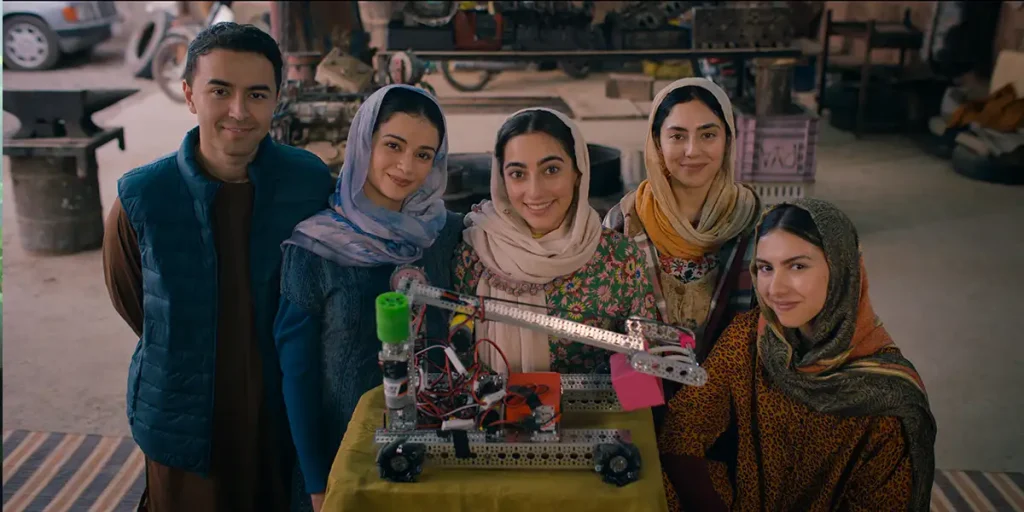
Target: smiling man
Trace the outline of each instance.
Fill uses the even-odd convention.
[[[282,56],[274,39],[254,26],[222,22],[203,31],[189,46],[183,86],[187,107],[198,119],[198,126],[187,133],[177,151],[125,174],[118,182],[118,197],[107,219],[103,253],[106,282],[114,307],[140,338],[128,369],[127,414],[133,437],[146,457],[146,492],[140,509],[154,511],[287,511],[292,452],[281,397],[280,372],[271,331],[279,298],[280,246],[298,222],[325,208],[334,184],[327,167],[312,153],[273,142],[268,134],[282,79]]]

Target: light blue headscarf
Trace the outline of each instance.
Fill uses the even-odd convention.
[[[398,213],[375,204],[362,192],[371,162],[373,130],[382,103],[388,92],[396,88],[403,88],[418,92],[438,104],[433,97],[421,89],[405,85],[390,85],[379,90],[367,98],[358,110],[351,124],[344,161],[335,192],[330,198],[330,207],[298,224],[291,237],[284,244],[293,244],[343,266],[368,267],[389,264],[401,265],[411,263],[419,259],[425,249],[430,247],[444,227],[447,215],[442,196],[447,184],[447,128],[434,158],[431,171],[423,185],[406,199]]]

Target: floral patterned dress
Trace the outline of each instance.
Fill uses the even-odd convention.
[[[549,314],[601,328],[624,332],[626,318],[633,316],[655,319],[656,314],[653,291],[644,269],[643,256],[635,244],[619,233],[605,229],[594,256],[582,269],[542,286],[545,293]],[[611,352],[560,338],[550,337],[551,371],[562,373],[609,373],[607,363]],[[529,285],[508,281],[490,272],[480,261],[474,249],[464,242],[456,248],[453,285],[458,293],[475,294],[480,279],[487,279],[490,285],[518,296],[529,289]]]

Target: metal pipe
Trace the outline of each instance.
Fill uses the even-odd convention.
[[[476,70],[485,71],[507,71],[519,69],[526,69],[527,63],[513,62],[481,61],[451,61],[452,69],[458,71],[472,71]]]
[[[798,57],[802,55],[801,49],[796,47],[770,48],[760,48],[679,49],[633,50],[582,50],[560,51],[417,51],[413,52],[419,59],[434,61],[465,60],[510,61],[519,60],[526,61],[549,60],[591,60],[616,58],[623,60],[639,59],[660,60],[672,60],[684,58],[706,58],[710,57],[729,58]],[[398,52],[398,50],[378,51],[377,55],[390,55]]]
[[[280,34],[281,24],[280,1],[271,1],[269,10],[270,20],[270,33],[272,37],[281,47],[281,32]]]

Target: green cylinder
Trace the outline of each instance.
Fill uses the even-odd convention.
[[[410,306],[407,298],[404,294],[397,292],[386,292],[378,296],[375,303],[376,311],[377,334],[380,341],[384,343],[401,343],[407,341],[410,335]]]

